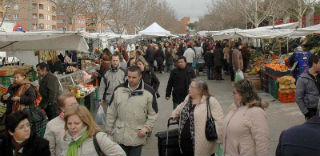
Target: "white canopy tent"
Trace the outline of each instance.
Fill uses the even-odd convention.
[[[139,31],[139,35],[146,36],[150,36],[165,37],[171,36],[171,32],[166,30],[160,26],[160,25],[155,22],[156,23],[154,23],[145,29],[141,31]]]
[[[83,52],[88,52],[89,47],[87,43],[83,37],[87,35],[85,33],[69,32],[25,32],[27,33],[21,32],[0,32],[0,51],[22,51],[45,50],[77,50]]]

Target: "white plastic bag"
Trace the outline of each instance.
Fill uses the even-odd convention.
[[[236,71],[235,78],[235,82],[237,82],[243,79],[244,79],[244,75],[242,71],[241,70],[237,72]]]
[[[96,124],[101,125],[105,125],[106,123],[106,115],[105,115],[103,107],[100,105],[96,115],[95,120]]]

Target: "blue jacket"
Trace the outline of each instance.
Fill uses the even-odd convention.
[[[313,156],[317,155],[318,156],[320,155],[320,118],[319,116],[315,116],[309,120],[305,123],[301,125],[296,126],[282,132],[280,136],[279,143],[277,147],[276,154],[276,156]]]

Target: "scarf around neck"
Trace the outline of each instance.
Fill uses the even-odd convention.
[[[11,138],[11,142],[13,146],[14,154],[14,155],[19,156],[23,154],[21,152],[23,151],[19,151],[27,144],[28,140],[28,139],[22,142],[23,143],[18,143],[12,136]]]
[[[78,149],[83,142],[87,139],[88,134],[88,130],[87,129],[84,133],[78,140],[74,141],[71,142],[68,147],[67,156],[78,156]]]

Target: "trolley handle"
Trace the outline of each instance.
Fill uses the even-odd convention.
[[[179,123],[179,121],[178,120],[174,120],[173,116],[172,118],[171,116],[168,120],[167,127],[168,128],[172,125],[178,125]]]

